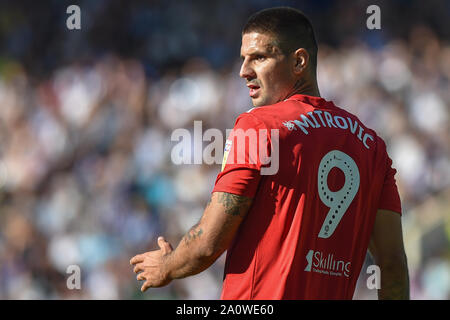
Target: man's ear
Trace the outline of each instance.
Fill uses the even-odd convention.
[[[294,58],[295,62],[294,71],[296,74],[300,74],[304,72],[308,66],[309,64],[309,55],[307,51],[303,48],[298,48],[294,53]]]

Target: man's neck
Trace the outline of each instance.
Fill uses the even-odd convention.
[[[296,94],[300,94],[318,97],[320,97],[320,93],[317,85],[317,81],[304,81],[298,80],[291,91],[285,98],[286,99]]]

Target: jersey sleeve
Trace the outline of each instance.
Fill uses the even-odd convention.
[[[401,207],[401,203],[397,186],[395,178],[396,170],[392,166],[392,161],[388,155],[386,151],[385,152],[386,166],[386,170],[384,182],[382,189],[380,200],[378,207],[378,209],[388,210],[396,212],[402,215]],[[383,141],[384,149],[385,145]]]
[[[235,125],[226,142],[225,146],[221,172],[217,176],[212,192],[226,192],[249,197],[254,197],[261,177],[261,167],[265,161],[261,161],[261,154],[266,154],[270,148],[270,138],[264,124],[256,117],[249,113],[244,113],[237,118]],[[259,152],[262,147],[264,152]]]

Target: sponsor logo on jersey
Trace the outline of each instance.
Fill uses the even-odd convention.
[[[224,150],[224,156],[223,158],[221,171],[223,171],[224,168],[226,164],[229,152],[231,150],[232,142],[231,140],[226,140],[226,142]]]
[[[344,276],[348,278],[350,276],[350,272],[351,262],[342,260],[336,258],[333,253],[326,254],[320,251],[309,250],[306,256],[307,265],[303,271],[310,272],[314,272],[323,274],[331,276],[337,276],[339,277]]]

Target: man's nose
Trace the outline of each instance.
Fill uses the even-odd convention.
[[[252,79],[256,77],[256,75],[254,71],[251,67],[248,62],[244,61],[243,62],[241,66],[240,72],[239,74],[241,78],[250,79]]]

